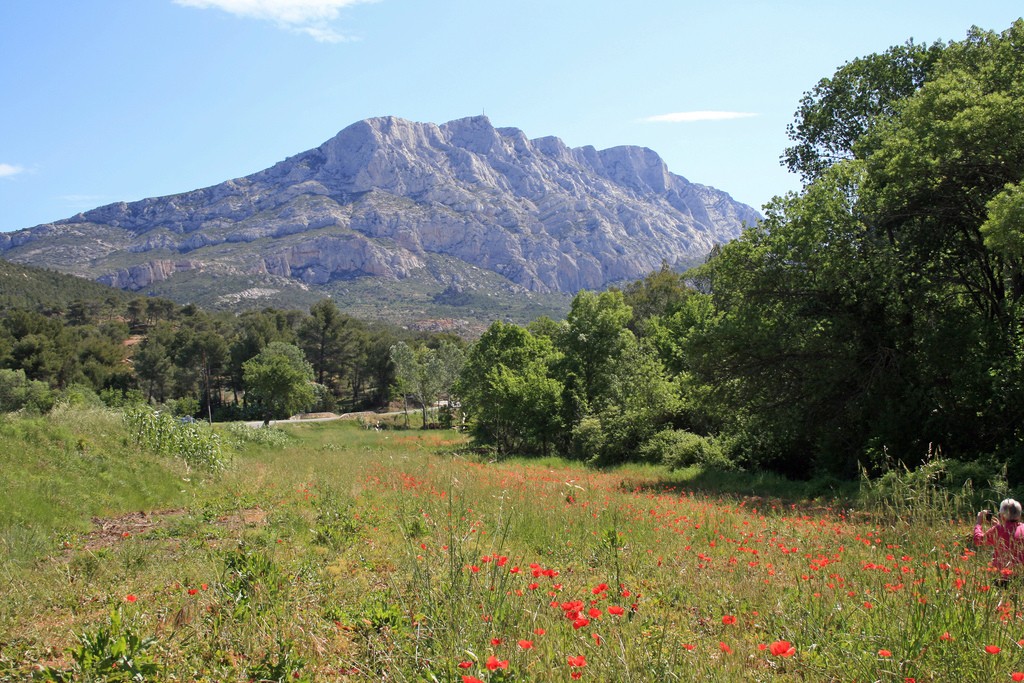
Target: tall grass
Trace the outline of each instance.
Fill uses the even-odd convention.
[[[114,422],[104,423],[125,442],[107,453],[122,465],[142,459],[160,471],[148,473],[185,490],[151,490],[147,509],[180,507],[156,519],[152,529],[98,549],[74,538],[70,548],[15,574],[0,611],[0,679],[26,677],[37,663],[74,674],[74,653],[85,637],[112,631],[112,608],[141,641],[155,638],[145,654],[160,668],[155,680],[481,681],[660,681],[1005,680],[1024,667],[1019,584],[998,588],[982,554],[965,544],[970,521],[957,515],[972,507],[966,493],[942,494],[952,476],[895,474],[887,484],[865,483],[863,508],[849,489],[835,502],[824,494],[832,484],[796,485],[770,479],[643,467],[599,472],[556,460],[490,463],[459,455],[463,437],[443,431],[374,431],[343,423],[290,424],[269,440],[232,437],[233,464],[222,473],[182,482],[183,468],[174,460],[137,453]],[[0,438],[35,440],[52,461],[78,441],[98,438],[88,425],[28,423],[0,425]],[[92,508],[75,503],[47,528],[84,523]],[[68,485],[88,489],[91,471],[68,469]],[[11,481],[24,481],[32,468],[10,458]],[[115,500],[126,491],[114,486],[103,495]]]

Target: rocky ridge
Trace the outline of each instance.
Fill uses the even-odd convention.
[[[439,291],[460,285],[460,274],[428,267],[437,255],[499,274],[517,291],[573,293],[643,276],[665,263],[676,267],[699,260],[715,245],[737,237],[743,226],[760,220],[759,213],[716,189],[694,183],[670,172],[661,158],[649,149],[625,146],[602,150],[568,147],[556,137],[529,139],[517,128],[494,128],[486,117],[478,116],[438,125],[387,117],[356,122],[317,148],[295,155],[261,172],[191,192],[105,206],[57,222],[0,235],[0,255],[9,260],[63,270],[126,289],[143,290],[183,272],[287,278],[310,288],[364,277],[402,279],[428,271]]]

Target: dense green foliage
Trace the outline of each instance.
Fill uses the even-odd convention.
[[[962,461],[1011,462],[1011,477],[1024,463],[1024,62],[1024,20],[1001,34],[972,30],[965,41],[927,46],[909,44],[847,63],[805,96],[790,134],[794,142],[783,162],[805,178],[804,191],[774,200],[764,221],[713,253],[705,265],[683,278],[663,270],[621,292],[580,293],[564,326],[545,323],[527,330],[496,324],[470,353],[463,390],[476,439],[503,452],[558,450],[599,463],[636,459],[770,469],[804,478],[814,472],[852,479],[863,466],[876,473],[898,460],[913,465],[935,450]]]
[[[0,261],[0,356],[0,412],[18,411],[45,412],[70,393],[99,395],[109,406],[142,401],[169,408],[173,413],[216,420],[266,417],[267,400],[257,401],[245,379],[244,365],[274,342],[301,348],[304,362],[311,364],[317,386],[298,388],[302,401],[289,401],[270,410],[274,417],[304,410],[356,410],[387,405],[395,380],[389,349],[401,340],[416,347],[437,345],[448,336],[411,332],[387,325],[366,323],[341,313],[333,301],[325,299],[314,304],[309,312],[269,309],[240,313],[210,313],[192,305],[180,306],[164,299],[135,296],[77,278]]]

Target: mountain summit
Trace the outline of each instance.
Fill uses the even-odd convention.
[[[293,156],[264,171],[193,192],[101,207],[70,218],[0,236],[0,254],[8,260],[58,269],[127,289],[146,290],[178,278],[219,277],[225,289],[237,282],[259,285],[261,276],[311,289],[374,278],[398,281],[416,277],[439,291],[472,285],[471,273],[477,270],[514,291],[572,293],[642,276],[666,263],[677,268],[700,260],[714,245],[737,237],[743,225],[759,221],[759,213],[721,191],[691,182],[668,171],[665,162],[650,149],[626,146],[597,151],[594,147],[569,148],[557,137],[529,139],[518,128],[495,128],[486,117],[476,116],[438,125],[387,117],[358,121],[315,149]]]

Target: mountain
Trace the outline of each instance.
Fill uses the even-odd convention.
[[[517,128],[495,128],[481,115],[438,125],[387,117],[356,122],[319,147],[293,156],[263,171],[193,192],[101,207],[70,218],[0,236],[0,256],[12,261],[57,269],[118,287],[216,306],[303,304],[327,294],[359,314],[412,317],[473,311],[497,300],[556,304],[580,289],[595,289],[644,276],[664,263],[680,268],[700,261],[715,245],[729,240],[761,216],[723,192],[674,175],[655,152],[641,147],[570,148],[554,136],[530,140]]]

